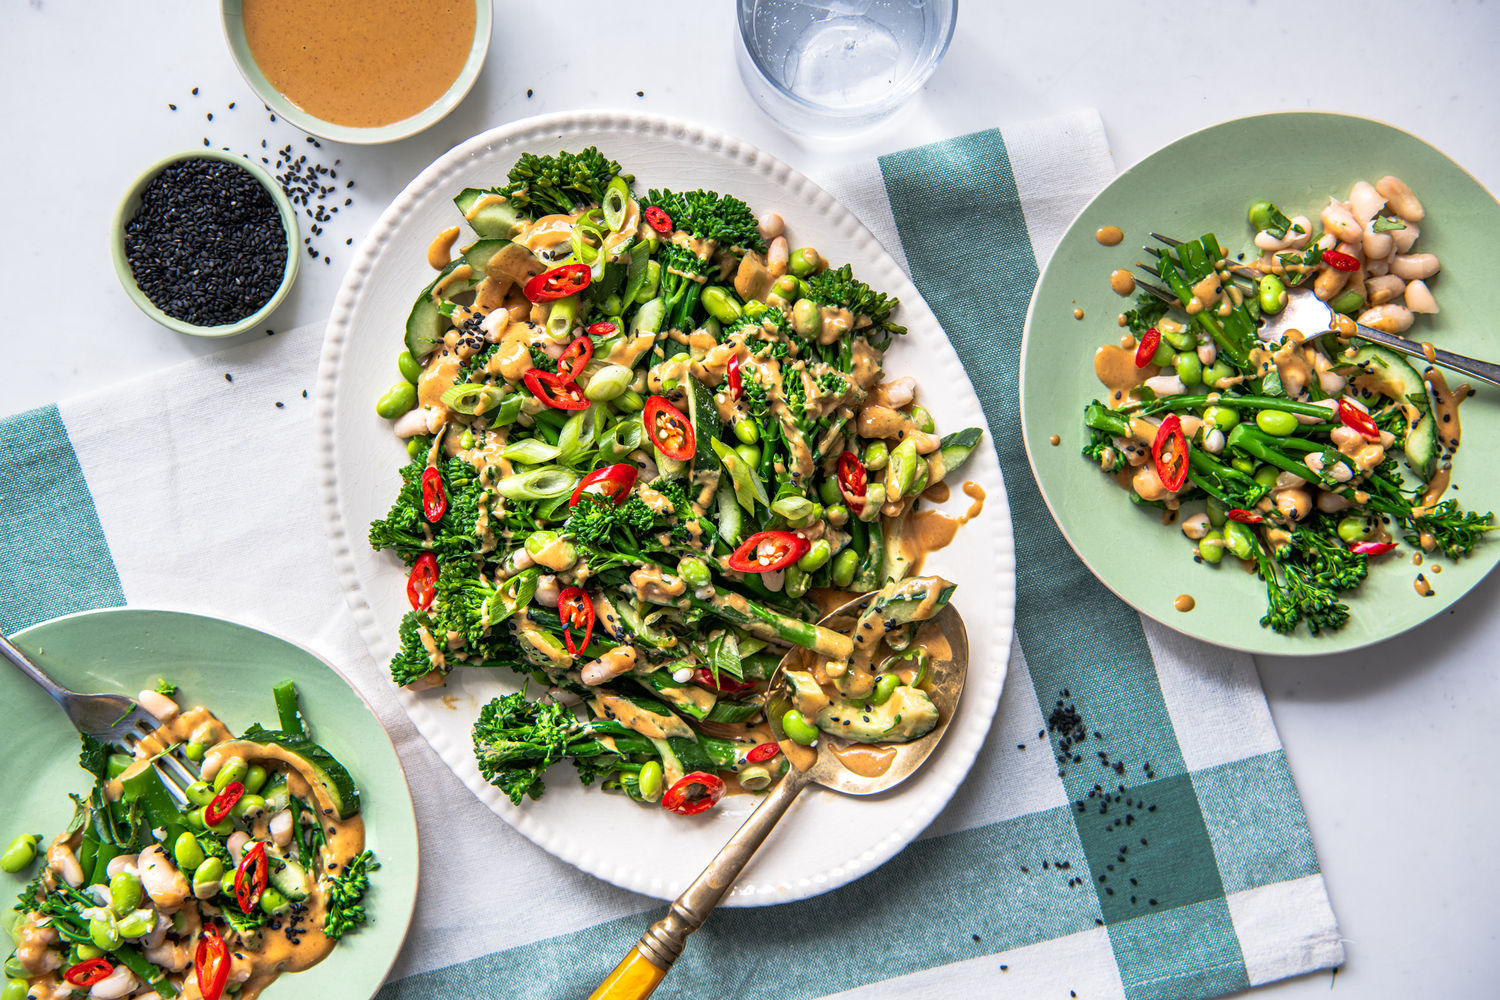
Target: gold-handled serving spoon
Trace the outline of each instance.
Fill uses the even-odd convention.
[[[790,705],[785,678],[787,668],[796,669],[803,651],[795,648],[783,658],[770,682],[766,703],[769,724],[791,766],[709,865],[672,904],[667,915],[653,925],[591,995],[589,1000],[641,1000],[651,995],[682,952],[688,936],[700,927],[737,879],[746,865],[805,786],[812,782],[845,794],[866,795],[887,791],[914,773],[933,752],[954,716],[965,683],[969,657],[967,634],[961,615],[949,604],[934,619],[948,647],[948,656],[932,655],[925,689],[938,710],[939,722],[931,732],[909,743],[891,745],[880,752],[880,769],[880,774],[858,775],[839,759],[858,746],[823,734],[813,748],[791,742],[781,728],[781,716]],[[867,593],[835,609],[820,621],[821,626],[846,619],[851,625],[866,601],[875,595]]]

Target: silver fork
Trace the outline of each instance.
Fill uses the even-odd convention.
[[[80,694],[63,687],[54,681],[4,635],[0,633],[0,654],[45,691],[61,708],[78,731],[135,756],[137,746],[143,737],[162,727],[163,723],[133,699],[118,694]],[[152,765],[163,779],[163,785],[179,806],[187,806],[189,801],[184,789],[200,779],[198,765],[182,754],[180,747],[173,746],[170,751],[156,756]]]
[[[1265,316],[1256,336],[1270,344],[1281,344],[1288,330],[1297,329],[1308,341],[1334,331],[1335,312],[1309,288],[1287,286],[1287,305],[1277,315]],[[1432,348],[1396,335],[1355,323],[1357,336],[1402,354],[1495,384],[1500,384],[1500,365]],[[1150,294],[1174,306],[1181,306],[1180,300],[1168,289],[1138,280],[1137,285]],[[1260,271],[1240,265],[1231,265],[1228,270],[1236,276],[1256,282],[1263,276]],[[1177,247],[1182,241],[1151,232],[1151,237],[1170,247]],[[1137,268],[1160,279],[1160,271],[1153,265],[1137,262]],[[1149,253],[1155,252],[1151,246],[1141,248]]]

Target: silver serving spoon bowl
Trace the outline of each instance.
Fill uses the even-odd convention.
[[[868,795],[886,791],[910,777],[930,757],[953,719],[964,687],[969,661],[968,639],[962,616],[948,604],[929,622],[939,630],[943,643],[929,643],[930,667],[924,688],[938,710],[940,720],[933,730],[912,742],[871,748],[822,734],[814,747],[806,747],[789,740],[781,728],[781,717],[790,705],[784,673],[815,655],[798,648],[784,656],[771,680],[766,701],[766,711],[771,728],[791,766],[694,882],[673,902],[666,916],[652,925],[588,1000],[641,1000],[652,993],[681,954],[688,936],[702,925],[805,786],[812,782],[845,794]],[[848,631],[872,594],[863,595],[831,611],[818,624]]]

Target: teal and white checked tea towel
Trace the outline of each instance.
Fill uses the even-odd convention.
[[[1060,537],[1031,478],[1017,431],[1017,361],[1023,314],[1039,270],[1071,217],[1113,172],[1098,115],[1087,113],[901,151],[830,184],[906,265],[966,363],[995,434],[1015,526],[1019,593],[1013,667],[989,743],[950,806],[918,841],[875,873],[816,899],[771,908],[720,911],[696,937],[658,995],[773,1000],[976,997],[1207,998],[1342,962],[1343,950],[1301,806],[1251,661],[1145,622],[1092,578]],[[0,629],[13,630],[69,611],[123,604],[184,609],[234,618],[299,640],[344,667],[390,729],[410,776],[422,838],[422,885],[413,930],[382,1000],[495,997],[564,1000],[586,996],[664,906],[605,884],[538,850],[490,813],[450,773],[406,720],[381,666],[371,661],[348,615],[326,554],[313,457],[311,399],[321,327],[270,336],[94,395],[0,420]]]

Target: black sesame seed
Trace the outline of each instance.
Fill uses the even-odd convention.
[[[168,108],[175,112],[177,109],[177,105],[174,103],[169,103]]]

